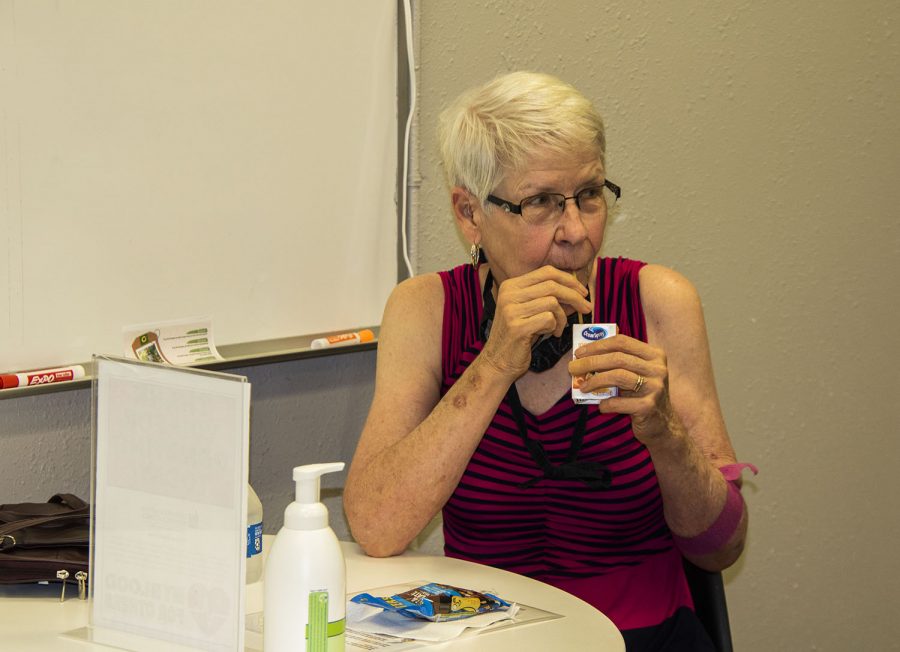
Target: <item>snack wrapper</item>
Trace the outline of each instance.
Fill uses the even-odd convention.
[[[437,583],[429,583],[399,594],[388,597],[379,597],[366,593],[362,593],[351,598],[352,602],[378,607],[409,617],[437,622],[457,620],[484,613],[509,609],[510,603],[494,595]]]

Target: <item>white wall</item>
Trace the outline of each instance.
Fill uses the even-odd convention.
[[[900,185],[900,33],[900,4],[885,1],[780,3],[773,0],[663,3],[638,0],[598,3],[461,0],[418,3],[421,186],[417,195],[416,266],[421,273],[463,263],[467,252],[455,233],[438,158],[434,132],[439,111],[463,89],[512,69],[534,69],[561,75],[596,100],[607,121],[610,176],[625,189],[619,218],[608,230],[603,252],[667,264],[691,277],[703,297],[722,404],[738,458],[759,464],[761,475],[744,483],[751,519],[747,552],[725,575],[736,649],[744,651],[900,649],[898,517],[894,467],[900,458],[898,422],[892,401],[898,390],[896,337]]]

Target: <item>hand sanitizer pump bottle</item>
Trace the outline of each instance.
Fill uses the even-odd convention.
[[[338,539],[328,524],[328,510],[320,501],[320,476],[326,473],[344,470],[344,463],[306,465],[293,468],[293,478],[296,483],[296,500],[285,509],[284,524],[273,542],[264,568],[264,652],[326,652],[344,651],[345,610],[346,606],[345,563]]]

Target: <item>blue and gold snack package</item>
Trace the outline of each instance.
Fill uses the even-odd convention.
[[[434,622],[442,622],[461,619],[484,613],[509,609],[510,603],[494,595],[437,583],[429,583],[402,593],[386,597],[380,597],[365,593],[352,597],[351,602],[378,607],[411,618],[425,619]]]

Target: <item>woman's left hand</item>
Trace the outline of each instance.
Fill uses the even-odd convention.
[[[632,429],[638,440],[648,446],[671,432],[677,419],[670,402],[668,387],[668,370],[665,351],[625,335],[618,335],[606,339],[583,345],[576,350],[574,360],[568,364],[571,375],[586,377],[579,386],[582,392],[593,392],[614,386],[619,388],[619,395],[599,402],[599,412],[627,414],[632,417]]]

